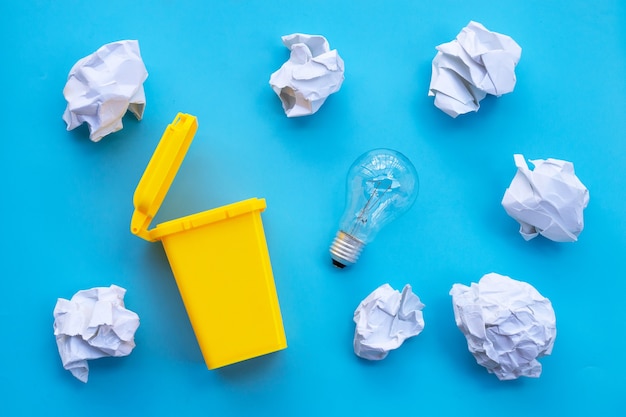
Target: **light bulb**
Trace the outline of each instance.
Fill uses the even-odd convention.
[[[340,268],[356,263],[364,246],[373,240],[376,235],[383,227],[402,215],[412,206],[417,196],[419,188],[418,174],[412,163],[402,154],[396,151],[388,149],[374,149],[360,156],[350,167],[347,177],[347,199],[345,211],[340,222],[339,229],[330,249],[333,265]]]

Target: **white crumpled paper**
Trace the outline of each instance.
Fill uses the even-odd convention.
[[[335,50],[330,50],[329,44],[323,36],[302,34],[297,33],[281,37],[284,45],[291,51],[289,60],[282,65],[280,69],[271,75],[269,83],[282,102],[283,109],[288,117],[295,117],[309,115],[316,113],[329,95],[338,91],[344,79],[344,62]]]
[[[527,283],[494,273],[483,275],[478,284],[472,283],[470,287],[460,284],[454,284],[450,292],[452,297],[456,324],[466,337],[469,351],[473,354],[479,364],[502,380],[516,379],[521,376],[532,377],[539,377],[543,366],[535,359],[551,354],[556,334],[556,317],[550,301],[542,296],[534,287]]]
[[[418,335],[424,329],[424,322],[422,310],[425,306],[420,301],[419,297],[413,293],[410,284],[405,285],[401,294],[388,284],[383,284],[362,301],[354,313],[354,321],[356,325],[354,340],[354,348],[355,354],[362,358],[372,360],[382,360],[387,356],[389,351],[398,348],[408,338]]]
[[[54,333],[64,368],[69,371],[77,378],[83,382],[87,383],[89,370],[87,360],[110,356],[120,357],[129,355],[135,346],[134,339],[135,332],[139,325],[139,318],[137,314],[125,308],[123,300],[126,290],[115,285],[108,287],[100,287],[79,291],[69,300],[59,298],[54,310]]]
[[[71,69],[63,93],[68,103],[63,118],[67,125],[67,130],[71,130],[86,122],[89,126],[91,140],[97,142],[106,135],[122,129],[122,118],[129,109],[139,121],[143,116],[146,101],[143,84],[148,75],[140,54],[138,40],[124,40],[104,45],[94,53],[79,60]]]
[[[521,56],[521,48],[511,37],[487,30],[482,24],[472,21],[457,35],[456,40],[436,46],[438,52],[433,60],[431,81],[428,96],[435,96],[434,105],[452,117],[472,111],[477,111],[480,107],[479,102],[488,94],[499,96],[513,91],[516,81],[515,68]]]
[[[571,242],[576,241],[584,226],[583,211],[589,203],[589,192],[575,174],[574,167],[571,162],[550,158],[546,160],[531,160],[535,170],[530,170],[525,161],[523,155],[517,154],[513,157],[518,170],[509,187],[505,192],[501,203],[508,214],[520,223],[520,233],[527,241],[540,234],[554,241],[561,242]]]

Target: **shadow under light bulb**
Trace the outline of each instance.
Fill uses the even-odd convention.
[[[339,226],[339,230],[330,248],[333,265],[340,268],[356,263],[364,246],[372,241],[378,232],[385,226],[406,212],[413,204],[417,196],[419,188],[419,181],[417,171],[411,162],[402,154],[396,151],[388,149],[374,149],[360,156],[350,167],[347,177],[347,198],[346,207]]]

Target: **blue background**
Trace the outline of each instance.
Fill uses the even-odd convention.
[[[2,239],[0,255],[3,293],[0,311],[3,339],[0,349],[0,416],[64,415],[218,415],[222,416],[413,415],[621,415],[626,405],[626,323],[624,310],[626,237],[624,194],[626,183],[626,3],[618,1],[469,0],[407,1],[110,1],[103,2],[53,1],[1,1],[0,20],[3,48],[1,70],[3,123],[0,153]],[[269,208],[262,214],[289,347],[284,351],[214,371],[206,369],[161,245],[140,240],[129,232],[133,192],[164,129],[179,111],[197,115],[200,128],[156,221],[164,221],[252,197],[265,197]],[[552,356],[542,359],[542,377],[502,382],[476,364],[454,322],[449,291],[454,282],[468,284],[493,271],[531,283],[555,305],[558,334]],[[333,270],[327,252],[343,210],[346,169],[359,154],[376,147],[393,147],[408,156],[420,172],[421,192],[413,209],[381,232],[352,269]],[[104,44],[121,39],[138,39],[149,76],[145,84],[147,107],[142,122],[125,116],[123,130],[92,144],[85,126],[68,133],[61,118],[66,104],[62,92],[71,65]],[[487,97],[477,112],[453,119],[436,109],[427,95],[435,46],[451,40],[471,19],[515,39],[523,48],[515,91],[500,98]],[[515,172],[513,153],[532,159],[555,158],[573,161],[578,176],[591,192],[584,229],[577,244],[555,243],[541,237],[526,243],[499,203]],[[114,284],[127,288],[126,304],[142,318],[131,356],[90,361],[90,381],[84,385],[62,368],[52,331],[52,312],[58,297],[70,298],[77,290]],[[294,32],[323,34],[346,61],[345,83],[312,118],[288,119],[267,82],[289,56],[279,37]],[[364,297],[385,281],[399,289],[409,282],[425,304],[426,330],[378,363],[358,359],[352,351],[353,311]]]

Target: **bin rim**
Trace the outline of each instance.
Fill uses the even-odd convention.
[[[151,241],[157,241],[174,234],[188,231],[222,221],[224,221],[255,212],[259,213],[265,210],[266,206],[266,202],[264,198],[252,198],[223,206],[171,220],[159,224],[153,229],[148,232]]]

